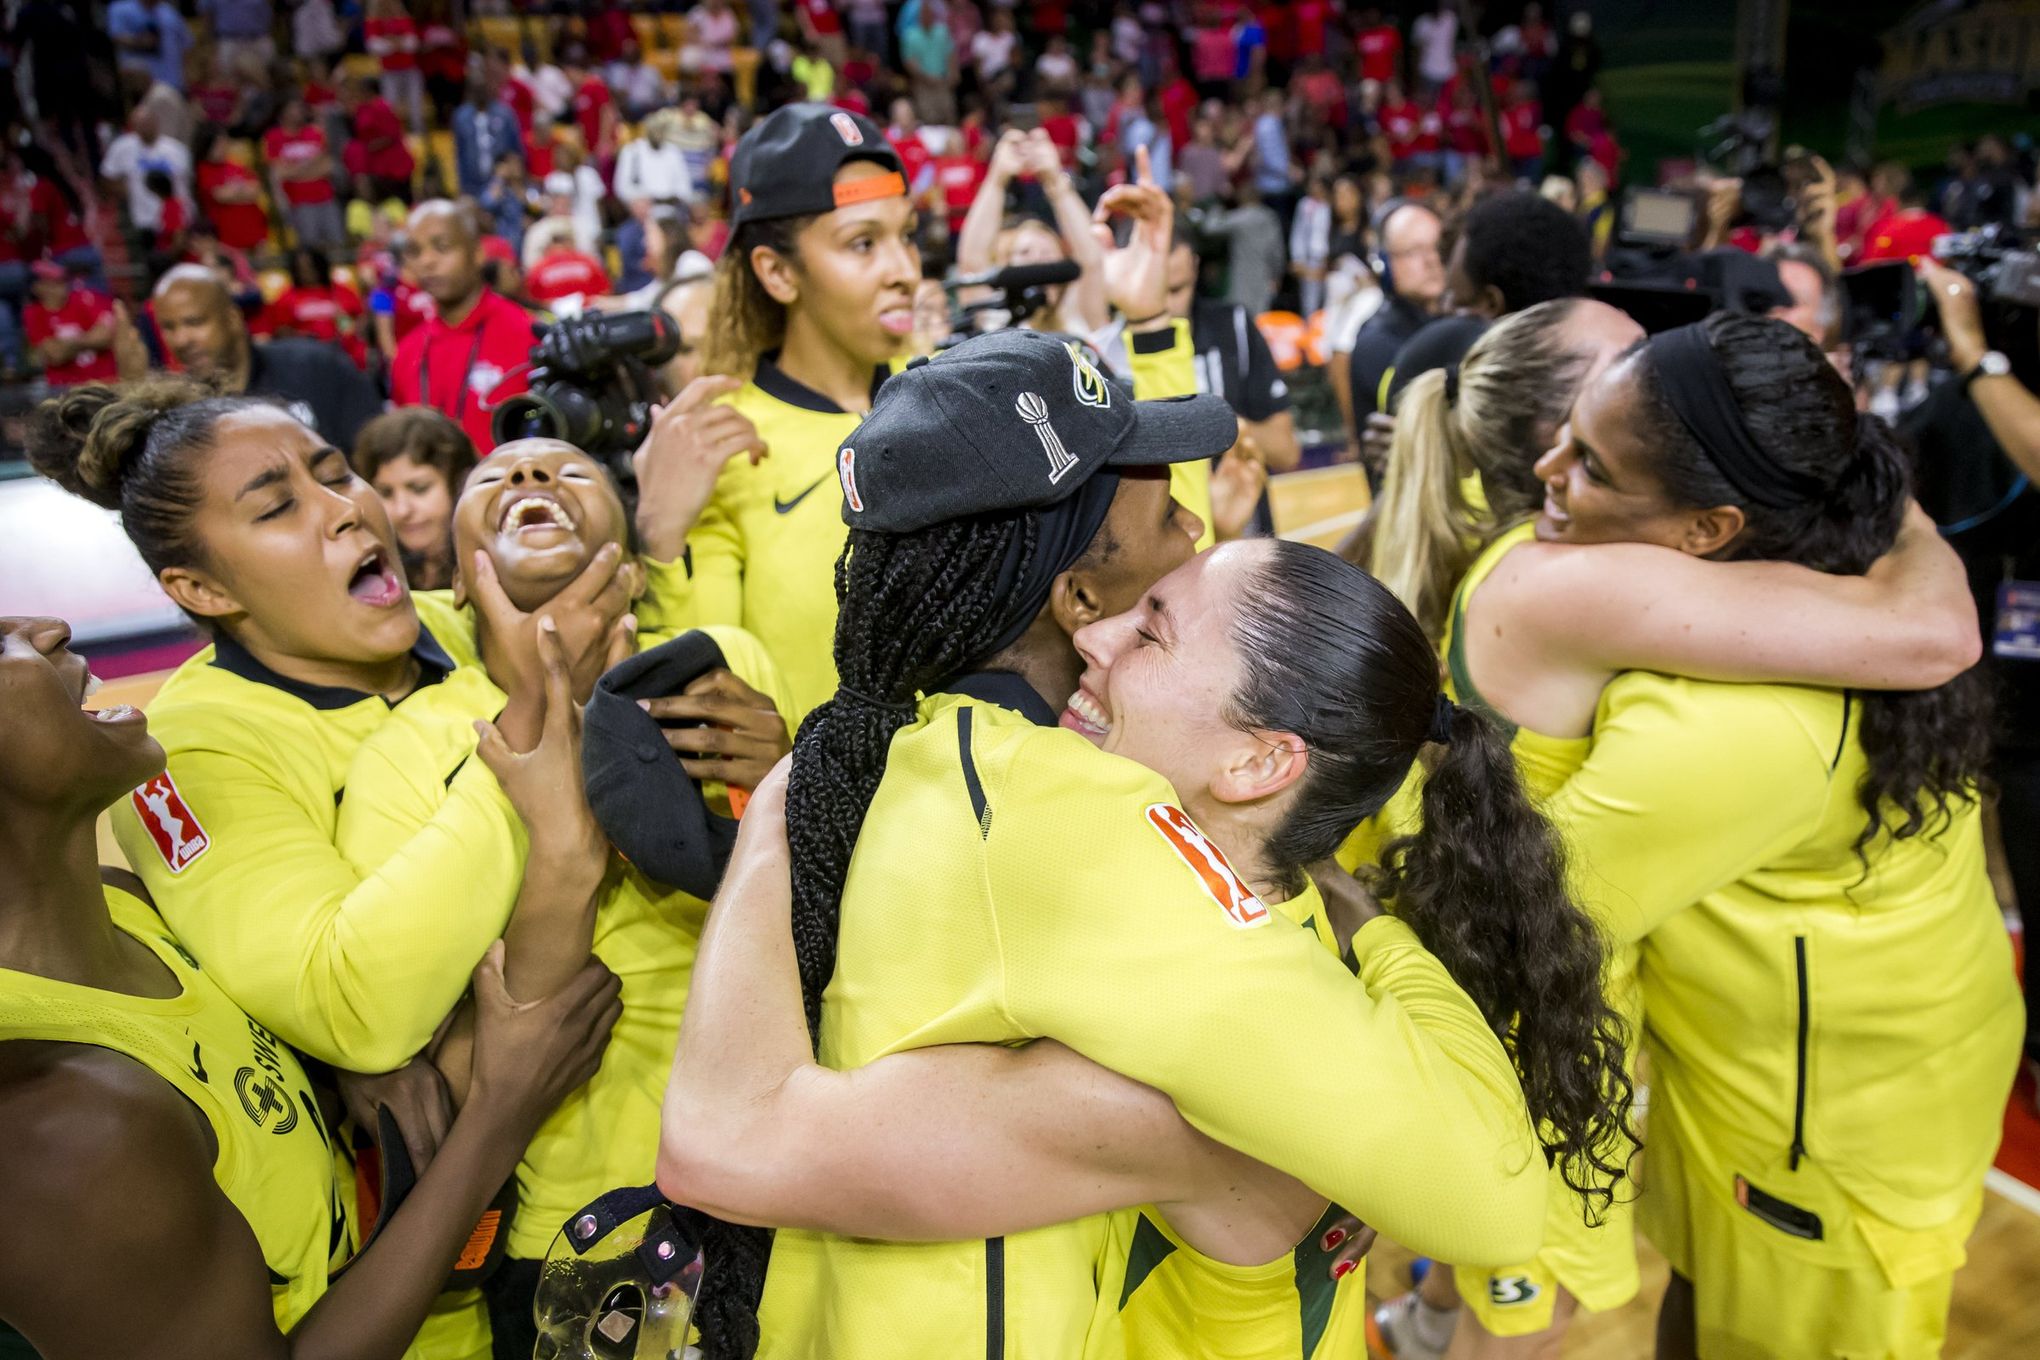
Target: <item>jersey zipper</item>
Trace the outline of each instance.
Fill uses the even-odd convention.
[[[986,1360],[1004,1360],[1004,1316],[1005,1294],[1004,1264],[1005,1244],[1002,1236],[986,1239]]]
[[[1810,1018],[1806,937],[1801,935],[1794,938],[1795,963],[1797,988],[1796,1072],[1792,1139],[1789,1151],[1789,1168],[1795,1171],[1806,1153],[1804,1128],[1808,1075],[1807,1071]]]

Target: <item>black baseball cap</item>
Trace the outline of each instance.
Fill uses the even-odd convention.
[[[714,894],[736,839],[736,821],[710,811],[699,783],[688,774],[666,740],[659,721],[638,706],[638,700],[679,695],[693,679],[727,665],[718,643],[706,632],[692,631],[624,660],[600,677],[583,713],[582,770],[589,807],[610,842],[624,858],[653,879],[706,900]]]
[[[1095,474],[1107,468],[1150,467],[1216,457],[1233,446],[1239,430],[1232,408],[1218,395],[1198,395],[1159,400],[1135,400],[1129,388],[1104,375],[1074,339],[1010,328],[969,339],[932,358],[915,360],[883,384],[870,413],[836,454],[848,526],[901,534],[967,516],[1051,506],[1068,498]]]
[[[881,128],[868,118],[828,104],[803,102],[781,106],[757,124],[740,140],[731,159],[732,230],[748,222],[827,213],[852,203],[907,194],[902,162]],[[846,162],[869,160],[893,172],[840,187],[833,182],[837,172]]]

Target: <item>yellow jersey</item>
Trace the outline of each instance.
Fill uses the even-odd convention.
[[[1662,1135],[1659,1104],[1674,1106],[1698,1142],[1681,1150],[1721,1199],[1764,1190],[1766,1172],[1813,1163],[1860,1209],[1889,1229],[1891,1255],[1907,1254],[1906,1233],[1931,1238],[1970,1206],[1995,1150],[2022,1036],[2022,1009],[2005,930],[1984,870],[1980,807],[1959,804],[1945,829],[1899,841],[1880,833],[1863,861],[1852,848],[1866,818],[1856,794],[1868,764],[1858,737],[1862,701],[1845,691],[1775,684],[1724,684],[1631,671],[1604,689],[1590,755],[1552,807],[1584,862],[1578,883],[1617,938],[1642,939],[1640,975],[1653,1075],[1653,1140]]]
[[[517,1170],[518,1208],[505,1239],[509,1257],[540,1261],[567,1218],[611,1188],[650,1181],[656,1159],[661,1105],[707,905],[691,895],[667,889],[613,856],[596,915],[593,951],[620,980],[623,1009],[595,1075],[551,1113],[527,1148]],[[506,700],[479,664],[460,667],[420,702],[407,700],[394,718],[361,745],[351,767],[337,832],[337,846],[364,875],[373,872],[439,817],[457,770],[472,762],[477,742],[473,720],[498,714]],[[775,667],[759,642],[737,628],[708,628],[731,670],[780,706],[789,702]],[[449,900],[440,909],[457,913],[463,904]]]
[[[1164,1090],[1199,1130],[1305,1182],[1403,1242],[1494,1262],[1535,1250],[1543,1211],[1544,1168],[1508,1057],[1464,994],[1449,988],[1441,1006],[1418,1007],[1368,989],[1306,929],[1262,904],[1176,804],[1162,778],[1053,725],[1054,712],[1015,675],[966,676],[921,703],[916,721],[896,734],[844,885],[835,975],[824,997],[821,1061],[839,1070],[926,1045],[1056,1039],[1104,1066]],[[892,1244],[786,1229],[776,1236],[761,1316],[766,1356],[1073,1356],[1085,1351],[1099,1301],[1098,1271],[1110,1224],[1100,1216],[987,1242]],[[1361,955],[1411,937],[1399,922],[1381,919],[1355,936]]]
[[[467,988],[471,969],[508,920],[525,854],[524,829],[491,773],[477,760],[456,772],[436,817],[373,873],[362,874],[334,845],[348,770],[361,743],[391,717],[393,707],[378,695],[301,684],[276,674],[224,637],[180,666],[149,705],[150,727],[168,753],[168,770],[112,809],[115,836],[172,930],[234,1002],[293,1047],[344,1070],[376,1073],[398,1067],[420,1050]],[[415,599],[424,628],[414,650],[425,682],[405,703],[429,693],[458,663],[475,661],[467,630],[443,600],[424,594]]]
[[[146,946],[176,979],[179,994],[164,999],[126,995],[0,968],[0,1040],[41,1040],[93,1046],[124,1055],[155,1073],[193,1105],[210,1127],[218,1150],[212,1173],[220,1189],[249,1224],[269,1270],[274,1318],[286,1332],[324,1295],[330,1274],[356,1249],[351,1180],[337,1176],[334,1150],[298,1058],[274,1034],[243,1012],[181,946],[154,911],[130,894],[109,885],[105,895],[115,926]]]
[[[833,644],[837,611],[833,569],[848,539],[835,461],[837,449],[863,419],[786,375],[772,355],[765,355],[748,383],[723,401],[750,419],[771,451],[755,467],[747,456],[734,459],[721,471],[712,498],[689,534],[686,560],[680,565],[652,563],[649,574],[662,605],[657,621],[675,631],[704,624],[742,626],[761,640],[781,669],[793,703],[784,713],[790,730],[836,690]],[[1156,335],[1133,359],[1134,393],[1143,400],[1195,392],[1193,354],[1185,322]],[[1200,463],[1172,468],[1172,490],[1209,523],[1209,471]],[[905,364],[874,372],[872,394],[891,372]]]

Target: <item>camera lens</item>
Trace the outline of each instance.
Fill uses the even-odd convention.
[[[530,392],[507,398],[498,405],[491,419],[491,429],[497,444],[527,438],[548,438],[563,439],[567,437],[567,419],[542,393]]]

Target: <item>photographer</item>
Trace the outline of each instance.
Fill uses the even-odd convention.
[[[1986,338],[1982,306],[1973,280],[1924,256],[1914,268],[1936,314],[1956,379],[1940,386],[1906,422],[1917,443],[1922,500],[1946,521],[1941,502],[1982,508],[1941,527],[1966,564],[1989,651],[1985,660],[1998,681],[1999,722],[1993,759],[2003,846],[2023,921],[2032,929],[2040,915],[2040,756],[2040,660],[2034,659],[2032,633],[2007,606],[2006,591],[2039,589],[2040,559],[2040,500],[2027,483],[2040,475],[2040,401]],[[2040,971],[2027,953],[2027,1062],[2040,1064]],[[1988,455],[1993,442],[2010,468]]]

